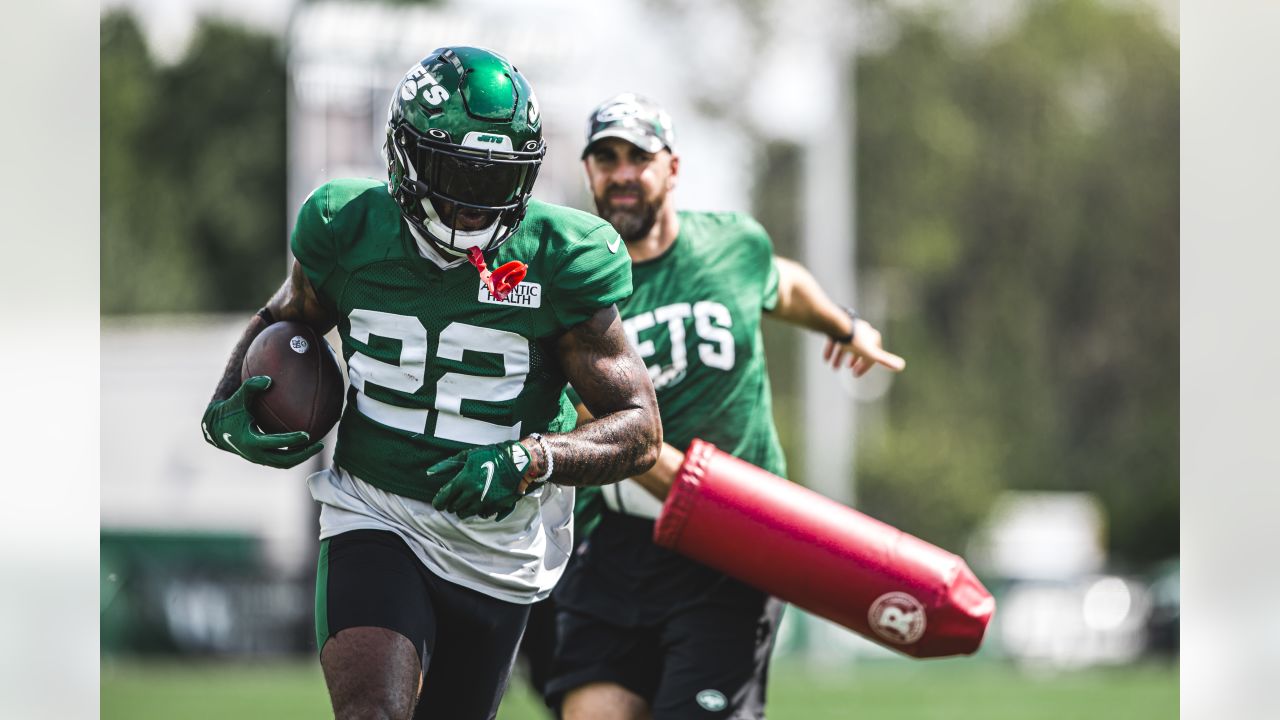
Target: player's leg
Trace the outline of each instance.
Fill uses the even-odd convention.
[[[520,646],[519,655],[525,663],[529,683],[553,714],[559,718],[558,702],[549,695],[548,688],[556,647],[558,604],[554,595],[531,606],[529,619]],[[603,504],[599,488],[593,487],[580,487],[575,490],[573,549],[566,563],[563,578],[573,572],[580,553],[579,549],[599,522]]]
[[[552,704],[559,704],[563,720],[643,720],[650,717],[646,698],[652,695],[659,677],[658,631],[653,628],[627,628],[615,626],[585,614],[561,608],[557,612],[557,631],[556,652],[548,687],[548,697]]]
[[[576,688],[568,693],[565,697],[561,711],[562,720],[648,720],[652,717],[647,702],[637,694],[616,683],[596,682]]]
[[[435,632],[430,598],[420,576],[418,560],[400,538],[391,532],[359,530],[334,536],[322,542],[317,579],[316,608],[317,644],[336,719],[367,718],[402,720],[410,719],[421,684],[423,658],[433,642]]]
[[[663,673],[652,704],[653,719],[658,720],[729,718],[736,720],[763,720],[769,659],[784,604],[775,598],[760,596],[758,602],[705,602],[672,616],[663,628]],[[744,591],[759,592],[742,586]]]
[[[321,653],[321,662],[336,720],[376,718],[380,720],[400,720],[409,718],[415,703],[421,677],[421,667],[417,652],[409,640],[396,632],[377,627],[357,627],[345,629],[332,637]]]
[[[422,572],[428,584],[437,621],[434,646],[428,651],[427,668],[414,719],[483,720],[495,717],[510,674],[529,613],[529,605],[506,602],[441,579],[423,568]]]

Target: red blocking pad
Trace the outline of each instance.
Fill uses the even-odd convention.
[[[709,443],[693,440],[655,526],[654,542],[763,590],[802,609],[842,625],[879,644],[916,658],[972,654],[978,649],[995,607],[994,600],[960,557],[719,450]]]

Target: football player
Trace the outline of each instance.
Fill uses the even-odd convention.
[[[773,422],[760,319],[766,315],[827,335],[826,360],[860,377],[878,363],[896,371],[905,367],[903,359],[882,349],[878,330],[831,300],[803,266],[775,256],[770,239],[759,223],[741,213],[677,212],[670,197],[679,176],[680,163],[669,113],[645,98],[626,93],[606,101],[590,116],[583,160],[597,209],[619,232],[632,259],[634,294],[619,305],[627,335],[645,362],[657,392],[666,440],[654,469],[600,490],[608,507],[555,592],[558,636],[548,692],[568,719],[764,718],[766,668],[783,604],[756,589],[653,544],[654,521],[690,441],[699,437],[746,461],[785,477],[785,462]]]
[[[627,341],[615,303],[631,294],[629,259],[611,225],[589,214],[529,199],[545,149],[537,100],[524,76],[503,57],[481,48],[453,47],[437,49],[409,71],[391,97],[385,144],[389,181],[338,179],[318,187],[302,206],[290,241],[295,260],[288,280],[249,324],[236,346],[202,422],[207,441],[256,463],[290,468],[321,450],[321,443],[303,433],[261,435],[250,414],[250,400],[272,382],[264,376],[240,382],[240,364],[251,341],[273,321],[303,321],[323,333],[337,325],[350,383],[332,467],[309,477],[310,493],[321,506],[316,608],[317,647],[337,718],[493,718],[497,710],[531,603],[547,596],[563,571],[570,547],[574,485],[608,483],[652,467],[662,437],[654,393],[643,364]],[[598,420],[577,429],[575,408],[563,394],[569,380]]]

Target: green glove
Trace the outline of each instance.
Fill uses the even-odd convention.
[[[318,441],[310,445],[305,445],[309,439],[308,433],[302,431],[282,434],[262,434],[254,427],[254,419],[248,409],[251,399],[270,387],[271,379],[266,376],[255,376],[246,380],[239,389],[226,400],[211,402],[202,419],[202,429],[206,441],[220,449],[237,454],[253,463],[279,468],[292,468],[321,451],[323,443]]]
[[[516,441],[508,441],[500,444],[484,446],[465,450],[430,467],[427,471],[428,475],[441,476],[446,481],[433,498],[432,505],[438,510],[451,512],[461,518],[478,515],[482,517],[495,516],[495,520],[501,520],[511,513],[522,496],[518,488],[530,460],[525,448]]]

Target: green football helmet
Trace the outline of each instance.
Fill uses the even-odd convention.
[[[473,246],[486,254],[495,250],[515,232],[522,220],[546,149],[542,137],[539,107],[530,84],[508,60],[489,50],[467,47],[438,48],[408,71],[393,97],[389,107],[384,150],[388,166],[388,188],[409,225],[448,258],[464,257]],[[463,231],[441,218],[440,200],[456,210],[468,208],[495,215],[492,224],[480,230]]]

